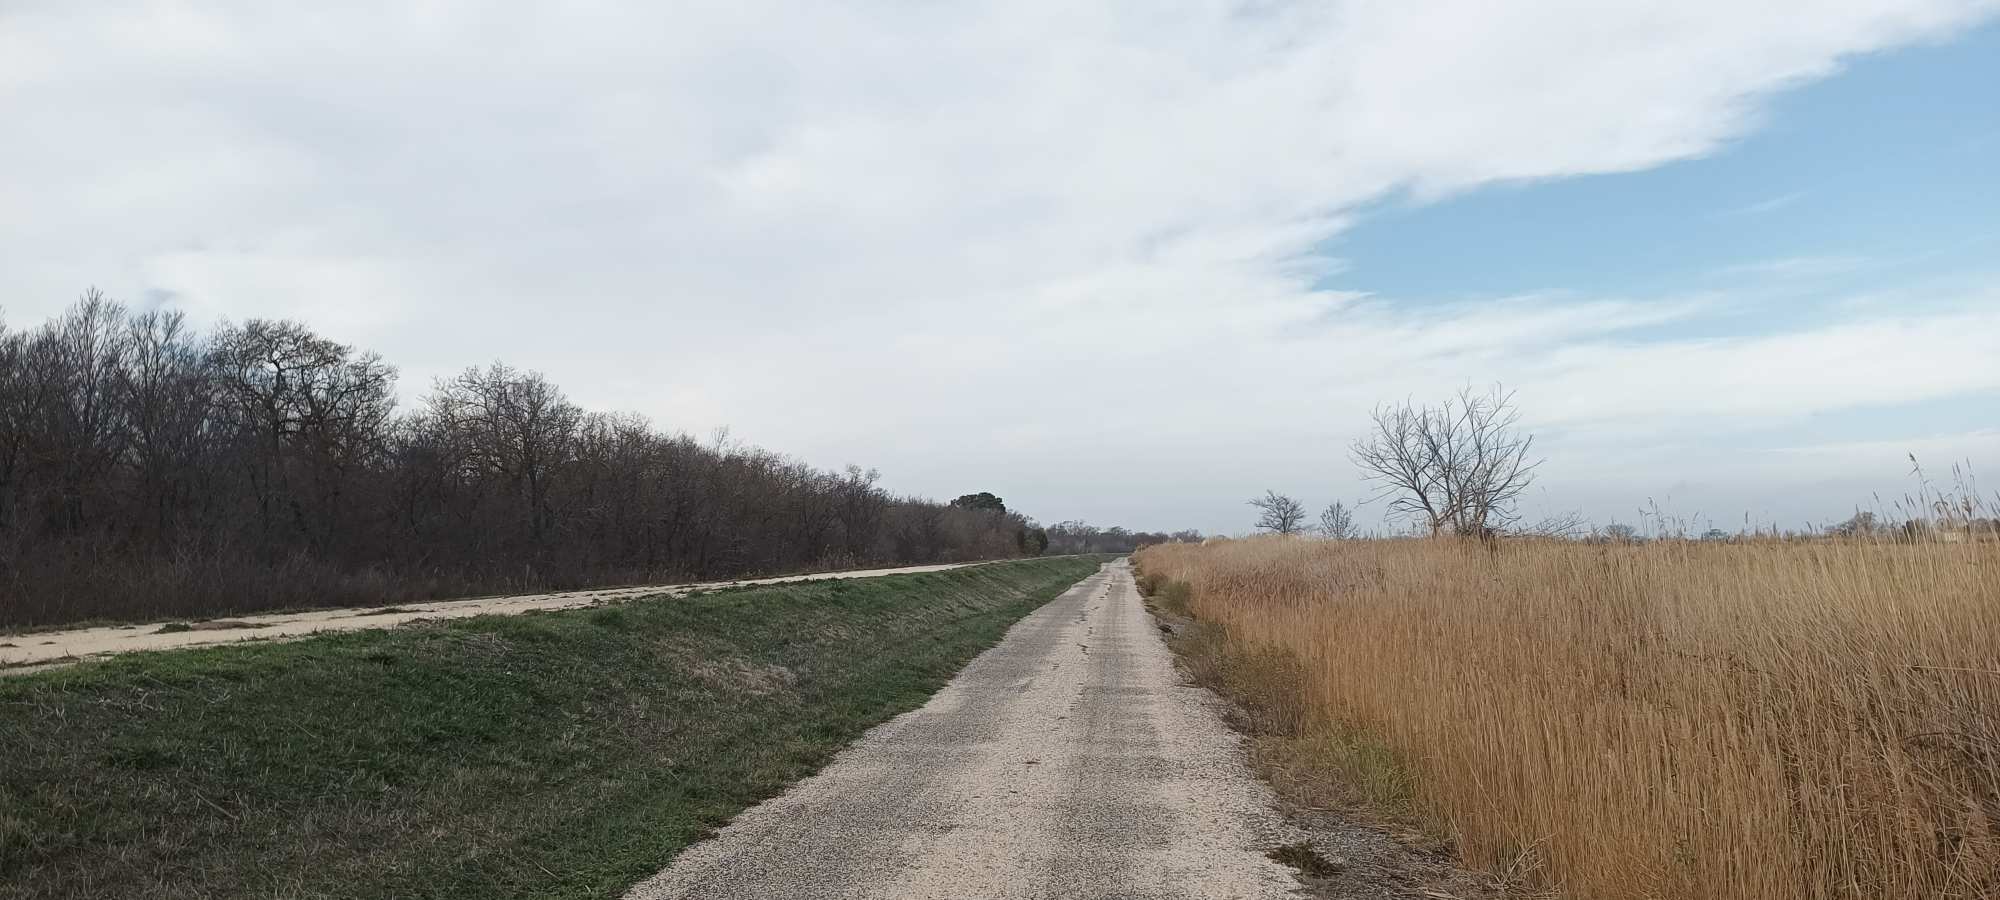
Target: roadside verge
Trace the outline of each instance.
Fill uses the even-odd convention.
[[[1023,616],[1097,569],[1101,557],[1010,562],[936,573],[727,590],[664,602],[427,623],[273,643],[122,656],[100,663],[0,680],[0,897],[204,896],[213,897],[613,897],[742,809],[814,770],[867,728],[918,705]]]
[[[1493,900],[1533,896],[1506,878],[1498,879],[1460,867],[1448,836],[1415,806],[1409,772],[1401,759],[1365,733],[1314,720],[1305,710],[1304,679],[1298,659],[1282,651],[1249,646],[1231,637],[1224,625],[1197,619],[1189,612],[1190,585],[1142,572],[1136,581],[1184,676],[1226,700],[1228,724],[1244,736],[1244,749],[1252,770],[1272,788],[1287,821],[1308,839],[1273,851],[1271,857],[1294,868],[1308,896],[1325,900]]]

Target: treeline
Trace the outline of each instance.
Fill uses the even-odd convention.
[[[0,627],[102,618],[178,617],[302,606],[383,603],[442,596],[883,564],[913,564],[1095,549],[1103,537],[1064,543],[1000,504],[952,505],[888,494],[872,470],[825,471],[760,449],[659,431],[637,415],[586,411],[540,375],[496,364],[440,380],[411,410],[396,410],[397,370],[377,356],[327,339],[292,321],[251,320],[199,335],[177,311],[134,313],[93,290],[60,317],[30,331],[0,329]]]
[[[1145,545],[1179,542],[1199,542],[1204,538],[1198,530],[1186,530],[1169,533],[1161,532],[1137,532],[1114,526],[1103,528],[1072,519],[1046,528],[1048,553],[1057,554],[1130,553]]]

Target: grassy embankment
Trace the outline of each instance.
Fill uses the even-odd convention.
[[[1264,732],[1254,744],[1291,793],[1383,812],[1454,839],[1469,862],[1569,896],[1749,900],[2000,897],[2000,543],[1753,542],[1740,544],[1669,542],[1642,545],[1504,544],[1496,554],[1458,543],[1413,540],[1333,542],[1272,539],[1147,548],[1136,559],[1163,602],[1184,606],[1202,625],[1180,642],[1198,676],[1249,703]]]
[[[451,621],[281,643],[147,654],[0,681],[0,897],[613,897],[733,814],[812,771],[868,727],[918,705],[1015,622],[1097,568],[1099,557],[1006,562],[949,572],[730,590],[665,602],[638,601],[595,609]]]

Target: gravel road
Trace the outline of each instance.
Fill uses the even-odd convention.
[[[1271,793],[1250,774],[1211,694],[1182,684],[1157,628],[1141,604],[1128,564],[1109,564],[1015,626],[1003,642],[979,657],[922,708],[875,728],[820,773],[775,799],[745,812],[712,839],[689,848],[667,869],[631,890],[627,900],[766,900],[974,898],[1250,899],[1293,896],[1300,882],[1264,852],[1298,838],[1273,808]]]
[[[858,578],[942,571],[978,563],[958,563],[795,575],[722,582],[599,589],[413,603],[379,609],[342,608],[290,613],[255,615],[198,623],[190,630],[162,630],[162,625],[110,626],[0,635],[0,676],[19,674],[126,652],[174,649],[256,640],[295,638],[317,633],[392,627],[418,620],[518,614],[531,611],[568,609],[645,596],[681,596],[698,590],[819,580]]]

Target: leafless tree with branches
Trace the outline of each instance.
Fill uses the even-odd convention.
[[[1551,513],[1538,520],[1527,523],[1515,523],[1509,527],[1509,533],[1522,536],[1564,540],[1573,540],[1588,536],[1591,528],[1580,511],[1571,510]]]
[[[1497,385],[1484,394],[1467,387],[1437,407],[1418,406],[1409,401],[1375,408],[1371,434],[1352,445],[1352,458],[1377,485],[1376,499],[1387,499],[1390,514],[1421,518],[1434,537],[1445,533],[1486,538],[1515,521],[1514,504],[1531,483],[1540,460],[1529,460],[1533,437],[1519,431],[1514,395]]]
[[[1256,525],[1259,529],[1283,535],[1291,535],[1299,532],[1304,525],[1307,513],[1302,503],[1288,496],[1280,494],[1273,490],[1267,490],[1265,497],[1251,499],[1248,503],[1261,511]]]
[[[1333,501],[1320,513],[1319,530],[1325,537],[1333,539],[1347,539],[1353,535],[1353,521],[1351,512],[1342,501]]]

